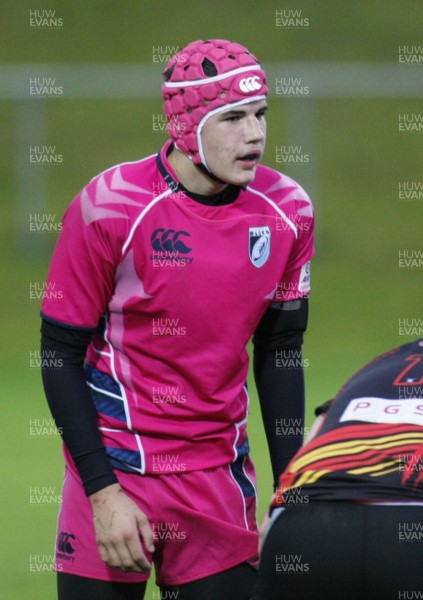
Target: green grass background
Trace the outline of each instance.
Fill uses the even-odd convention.
[[[351,99],[316,100],[316,151],[310,158],[317,175],[312,193],[317,215],[316,256],[313,262],[309,328],[305,343],[307,402],[307,424],[311,423],[313,407],[333,395],[348,375],[376,354],[411,339],[398,336],[398,318],[421,318],[421,270],[398,269],[398,250],[423,250],[421,234],[423,203],[398,201],[399,181],[421,181],[423,134],[398,134],[398,113],[421,113],[421,99]],[[211,37],[232,38],[252,48],[265,65],[285,60],[322,61],[363,61],[398,64],[398,45],[422,45],[423,4],[419,1],[327,0],[321,3],[294,0],[226,2],[115,0],[6,1],[0,7],[0,52],[2,64],[41,63],[137,63],[151,66],[153,46],[182,46],[192,39]],[[17,233],[22,219],[30,219],[17,211],[16,104],[2,101],[0,115],[2,158],[0,163],[1,319],[2,464],[0,598],[43,600],[56,597],[54,573],[30,573],[30,555],[53,555],[57,505],[52,502],[39,505],[30,503],[30,487],[54,487],[56,495],[60,494],[62,466],[59,438],[30,436],[30,419],[49,418],[37,369],[29,367],[29,353],[39,347],[39,302],[29,300],[29,283],[44,281],[56,234],[27,232],[27,251],[20,246]],[[161,112],[161,100],[70,100],[65,98],[48,100],[47,145],[55,145],[64,158],[62,166],[38,167],[47,169],[46,211],[61,216],[68,203],[90,177],[109,166],[156,152],[166,137],[152,131],[152,114]],[[261,517],[271,492],[270,467],[255,395],[253,390],[249,431],[257,470]],[[275,145],[301,143],[284,139],[287,101],[275,96],[270,100],[268,144],[264,162],[275,167]],[[29,10],[54,10],[64,23],[59,30],[30,30]],[[300,10],[311,24],[303,30],[276,28],[275,10]],[[310,164],[284,171],[301,181],[309,177]],[[155,587],[150,584],[146,598],[153,599]],[[39,252],[39,236],[44,236],[44,250]]]

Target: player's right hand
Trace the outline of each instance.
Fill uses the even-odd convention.
[[[141,573],[148,573],[151,569],[151,564],[145,555],[141,543],[141,538],[148,552],[154,553],[154,547],[153,534],[147,517],[138,507],[124,492],[117,482],[89,496],[93,512],[94,524],[97,543],[101,559],[110,566],[119,568],[125,571],[133,571]]]

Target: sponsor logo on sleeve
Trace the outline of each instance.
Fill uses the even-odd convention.
[[[310,261],[309,261],[303,265],[301,269],[298,288],[301,293],[310,291]]]

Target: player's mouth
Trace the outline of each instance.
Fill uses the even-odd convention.
[[[261,155],[262,154],[258,151],[253,151],[253,152],[243,155],[237,159],[241,162],[245,169],[249,169],[253,168],[258,165]]]

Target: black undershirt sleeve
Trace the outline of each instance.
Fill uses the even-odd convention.
[[[304,429],[305,395],[302,353],[301,348],[308,315],[308,299],[302,299],[271,306],[264,315],[253,337],[254,351],[254,373],[260,404],[264,427],[268,444],[275,486],[289,462],[302,445]]]
[[[63,440],[71,455],[83,483],[87,496],[118,481],[109,461],[98,429],[96,411],[84,375],[84,362],[87,347],[91,341],[92,333],[87,331],[64,327],[43,319],[41,329],[42,377],[46,396],[50,410]]]

